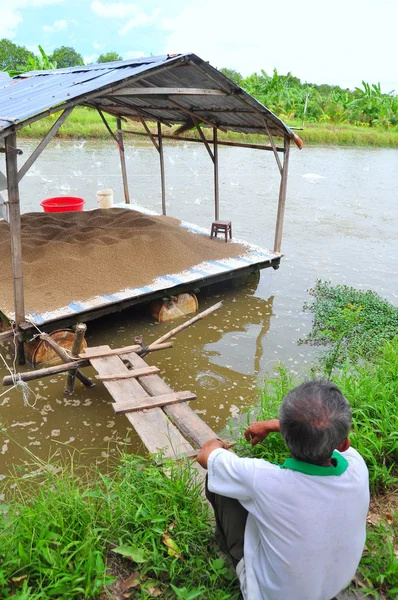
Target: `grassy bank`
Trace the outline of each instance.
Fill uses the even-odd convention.
[[[152,461],[139,457],[123,456],[118,464],[104,473],[95,468],[83,469],[71,459],[61,464],[48,465],[34,461],[26,472],[31,474],[27,480],[22,472],[3,487],[7,502],[0,504],[0,600],[12,598],[20,600],[74,599],[173,598],[192,600],[197,597],[218,600],[238,600],[239,590],[230,570],[216,552],[210,515],[189,465],[172,465],[169,478]]]
[[[172,464],[168,477],[151,459],[123,455],[119,461],[106,469],[82,468],[70,458],[65,462],[46,464],[36,460],[13,478],[2,480],[0,491],[5,496],[0,506],[0,600],[94,599],[109,600],[154,598],[189,600],[238,600],[240,595],[233,572],[217,554],[213,539],[213,524],[190,464]],[[312,291],[314,299],[309,308],[314,314],[314,329],[307,342],[327,344],[320,362],[314,365],[308,377],[330,376],[350,401],[353,413],[352,443],[364,457],[369,468],[372,502],[368,522],[367,544],[359,569],[363,591],[391,598],[397,598],[398,564],[398,323],[395,319],[397,309],[375,294],[319,281]],[[273,376],[268,377],[261,392],[259,403],[247,416],[247,420],[275,418],[282,398],[298,381],[281,365]],[[270,435],[264,443],[252,448],[241,435],[236,450],[239,454],[260,457],[280,464],[288,455],[280,435]]]
[[[381,128],[349,125],[343,124],[338,126],[315,123],[306,125],[303,131],[296,131],[306,145],[358,146],[389,147],[398,147],[398,127],[389,130]],[[60,129],[57,135],[60,138],[88,138],[109,140],[110,136],[96,111],[82,107],[77,107]],[[47,132],[56,119],[58,115],[53,115],[32,124],[21,130],[20,135],[25,137],[40,138]],[[220,132],[219,140],[242,141],[248,143],[264,143],[266,137],[258,135],[245,135],[232,132],[224,133]],[[130,122],[124,127],[138,131],[143,131],[141,124]],[[116,127],[115,118],[108,115],[107,119],[114,131]],[[300,127],[300,122],[292,122],[292,126]],[[196,132],[189,132],[187,135],[196,137]],[[136,139],[132,135],[131,140]]]

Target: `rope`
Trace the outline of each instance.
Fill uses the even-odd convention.
[[[0,394],[0,398],[1,397],[15,388],[21,392],[23,398],[24,406],[33,409],[35,408],[37,400],[37,395],[34,391],[30,389],[27,383],[21,379],[20,374],[16,373],[17,345],[16,341],[17,333],[14,327],[13,323],[11,323],[11,327],[13,332],[14,338],[14,347],[13,370],[11,370],[6,361],[0,352],[0,356],[13,381],[13,386],[4,392]],[[32,395],[33,397],[33,401],[31,401]]]
[[[34,323],[34,321],[27,317],[26,316],[25,320],[32,324],[36,329],[39,333],[34,335],[33,335],[31,339],[33,340],[40,336],[45,334],[45,332],[41,331],[38,326]],[[70,360],[70,362],[80,360],[78,359],[80,358],[71,356],[66,350],[65,348],[62,348]]]

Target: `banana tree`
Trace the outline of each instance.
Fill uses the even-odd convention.
[[[28,56],[26,63],[18,69],[10,70],[8,72],[11,77],[19,75],[26,72],[42,70],[52,70],[57,68],[57,64],[55,61],[51,61],[48,56],[45,52],[41,45],[38,45],[39,55]]]

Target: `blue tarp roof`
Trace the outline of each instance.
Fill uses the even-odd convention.
[[[282,136],[286,134],[297,141],[297,136],[273,113],[221,73],[194,54],[151,57],[46,71],[34,71],[6,80],[0,79],[0,139],[6,137],[9,132],[69,106],[81,105],[93,107],[118,116],[157,121],[167,124],[190,124],[193,115],[205,125],[216,126],[221,129],[252,133],[264,133],[264,119],[272,134]],[[179,95],[154,93],[153,88],[180,90]],[[183,94],[187,88],[210,90],[208,94]],[[137,88],[148,90],[148,94],[135,92]],[[120,90],[124,91],[118,96]]]

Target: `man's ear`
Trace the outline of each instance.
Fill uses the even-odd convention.
[[[347,437],[337,446],[337,450],[340,452],[344,452],[349,449],[350,445],[350,439]]]

